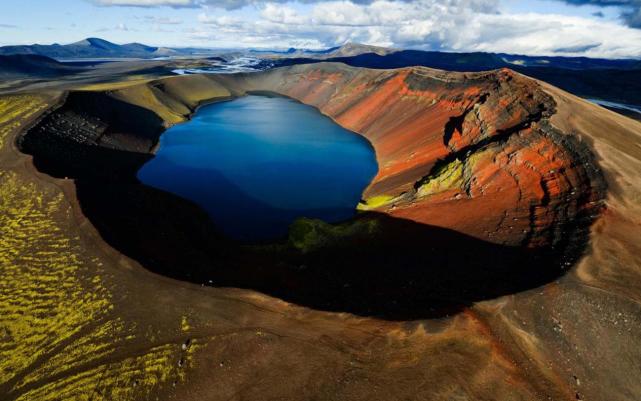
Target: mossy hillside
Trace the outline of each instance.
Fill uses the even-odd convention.
[[[88,91],[107,91],[120,89],[135,86],[146,84],[154,80],[148,76],[144,75],[130,75],[125,77],[119,77],[117,81],[103,82],[93,83],[82,85],[76,88],[77,90]]]
[[[170,77],[155,82],[154,86],[164,93],[167,96],[177,100],[193,109],[205,101],[221,98],[227,98],[233,95],[226,87],[215,81],[213,77],[201,75],[189,75],[191,76]]]
[[[27,178],[17,171],[2,169],[0,173],[0,314],[0,392],[2,400],[127,400],[150,399],[151,395],[176,382],[183,380],[200,345],[194,340],[188,350],[182,349],[180,343],[159,341],[152,326],[141,327],[130,318],[116,317],[111,275],[102,268],[103,262],[97,257],[88,255],[75,230],[70,208],[60,189]],[[43,97],[22,95],[1,97],[0,129],[3,151],[20,127],[48,106]],[[186,318],[175,318],[173,331],[180,334],[190,330]],[[176,362],[182,358],[182,368]],[[134,348],[136,352],[122,352]]]
[[[181,380],[175,362],[179,357],[180,349],[178,344],[153,346],[139,355],[118,360],[112,357],[120,347],[137,340],[136,327],[121,319],[112,317],[113,306],[111,293],[100,273],[100,260],[84,260],[79,238],[69,238],[54,217],[65,211],[62,195],[53,190],[40,192],[34,183],[25,182],[15,173],[3,171],[0,175],[0,250],[0,265],[3,271],[0,282],[0,387],[10,400],[108,399],[132,400],[170,380]]]
[[[186,117],[190,113],[189,109],[179,102],[174,101],[170,98],[168,99],[163,93],[148,85],[137,85],[131,87],[125,88],[112,92],[112,96],[123,101],[152,111],[160,117],[166,124],[171,125],[184,121]]]
[[[118,100],[152,111],[163,120],[167,127],[184,121],[190,116],[197,106],[205,102],[231,96],[230,92],[221,85],[213,80],[203,76],[181,76],[179,81],[175,78],[166,78],[126,87],[110,91],[109,95]]]
[[[8,135],[24,126],[26,120],[40,112],[48,107],[46,100],[42,96],[32,95],[10,95],[0,97],[0,150],[4,145]]]

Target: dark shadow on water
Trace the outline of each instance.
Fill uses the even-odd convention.
[[[300,305],[320,310],[345,312],[394,320],[430,318],[451,314],[472,303],[535,288],[558,278],[564,271],[560,266],[568,261],[567,254],[547,249],[531,249],[498,245],[447,229],[425,225],[376,213],[361,214],[351,222],[333,226],[310,222],[294,231],[294,241],[285,240],[270,245],[250,246],[226,239],[216,228],[203,210],[191,202],[172,194],[142,184],[135,179],[135,173],[151,156],[146,153],[83,145],[35,128],[21,140],[22,150],[33,155],[38,170],[49,174],[74,178],[81,209],[109,244],[124,254],[141,262],[143,266],[159,274],[200,284],[251,289]],[[258,207],[269,213],[280,213],[254,199],[241,199],[243,207]],[[581,245],[571,251],[575,256],[583,252]],[[225,183],[225,189],[233,191],[234,183]]]
[[[452,230],[419,224],[377,213],[362,214],[352,222],[333,227],[346,227],[347,234],[324,233],[321,225],[320,232],[310,234],[314,244],[306,252],[286,241],[272,246],[249,246],[225,239],[216,229],[204,211],[194,204],[172,194],[140,184],[104,183],[79,180],[76,184],[83,211],[110,244],[155,272],[171,277],[201,284],[254,289],[300,305],[323,310],[347,312],[396,320],[437,317],[452,313],[473,302],[531,289],[552,281],[563,272],[554,254],[548,251],[503,246],[480,240]]]
[[[190,177],[182,182],[171,184],[176,192],[168,191],[180,197],[181,190],[192,195],[191,200],[211,215],[215,225],[222,232],[234,239],[250,242],[265,242],[265,238],[287,237],[287,227],[289,223],[302,216],[313,218],[320,218],[330,221],[340,221],[353,216],[355,212],[354,208],[335,207],[329,208],[288,209],[274,207],[249,194],[224,176],[213,170],[177,165],[168,160],[163,162],[165,169],[172,169],[175,176]],[[193,186],[194,182],[207,187],[194,191],[183,186]],[[254,230],[248,234],[248,227]]]

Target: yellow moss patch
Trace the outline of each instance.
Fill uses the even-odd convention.
[[[150,82],[157,77],[153,77],[142,75],[132,75],[127,77],[123,77],[122,80],[83,85],[77,88],[78,90],[87,91],[102,91],[115,90],[124,88],[132,86],[144,84]]]
[[[81,243],[77,237],[68,237],[54,216],[66,217],[63,196],[54,190],[42,191],[34,183],[26,182],[13,172],[0,172],[0,242],[0,351],[0,388],[9,400],[49,400],[78,399],[131,400],[146,399],[146,395],[174,381],[185,380],[185,371],[191,364],[192,355],[196,348],[193,343],[188,350],[182,350],[180,343],[157,345],[150,339],[136,335],[136,324],[114,317],[110,291],[100,275],[99,260],[83,260]],[[177,319],[176,328],[184,331],[187,321]]]
[[[184,121],[197,105],[209,100],[228,97],[232,94],[220,84],[209,78],[198,75],[190,75],[186,76],[172,77],[154,80],[144,79],[89,85],[80,88],[81,90],[102,91],[110,91],[113,97],[128,103],[153,111],[169,125],[173,125]]]
[[[58,380],[47,382],[42,386],[22,394],[16,401],[54,401],[70,399],[77,400],[88,400],[120,401],[149,399],[149,393],[180,380],[184,380],[184,370],[193,367],[193,362],[191,356],[201,345],[194,343],[182,355],[179,346],[175,344],[166,344],[155,347],[146,351],[144,355],[129,357],[70,375]]]
[[[160,99],[158,95],[162,96],[162,93],[157,94],[149,85],[138,85],[123,89],[113,92],[113,96],[128,103],[136,105],[154,112],[167,123],[174,124],[184,121],[185,119],[184,115],[189,113],[190,111],[182,105],[172,102],[174,109],[171,108]]]
[[[191,328],[187,317],[185,316],[183,316],[181,320],[181,331],[186,332],[188,332]]]
[[[359,203],[357,206],[357,210],[365,211],[379,208],[388,204],[392,202],[396,197],[389,195],[377,195]]]
[[[106,312],[109,302],[103,287],[98,283],[86,289],[76,275],[81,263],[77,254],[78,248],[62,232],[50,216],[58,210],[63,195],[41,194],[34,184],[22,182],[14,173],[4,172],[0,174],[0,220],[0,264],[3,268],[3,273],[0,277],[0,325],[3,329],[0,351],[0,383],[4,383],[37,367],[41,359],[49,359],[56,355],[56,350],[77,338],[93,319],[97,319]]]
[[[155,82],[155,85],[162,88],[162,91],[192,107],[194,107],[203,101],[218,98],[232,96],[228,89],[213,80],[207,76],[201,75],[186,75],[188,76],[172,77],[163,79]]]
[[[463,183],[463,179],[464,163],[458,159],[457,159],[441,167],[420,186],[417,191],[417,196],[420,197],[439,193],[448,190],[462,187]]]
[[[10,95],[0,97],[0,150],[4,145],[9,134],[21,128],[24,124],[26,120],[48,107],[44,98],[33,95]]]

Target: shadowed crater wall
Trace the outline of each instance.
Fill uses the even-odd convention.
[[[583,253],[591,223],[601,208],[606,186],[589,148],[572,135],[553,128],[547,120],[554,112],[554,102],[532,81],[507,70],[471,74],[449,73],[421,68],[381,71],[351,68],[336,63],[282,68],[258,74],[177,77],[106,93],[75,92],[19,140],[22,150],[33,155],[36,166],[47,174],[74,179],[81,208],[109,244],[157,273],[206,285],[229,286],[254,289],[307,307],[401,320],[443,316],[475,302],[538,287],[559,277]],[[269,245],[245,245],[226,239],[216,230],[203,210],[185,199],[146,186],[136,180],[135,173],[150,157],[164,128],[187,119],[202,102],[239,96],[250,91],[272,91],[314,106],[343,126],[368,138],[376,150],[380,171],[365,192],[359,217],[336,226],[302,218],[291,227],[289,237]],[[269,212],[269,207],[254,199],[246,201]]]

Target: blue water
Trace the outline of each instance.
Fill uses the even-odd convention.
[[[328,222],[337,222],[352,217],[363,191],[377,172],[377,165],[373,148],[365,139],[341,127],[311,107],[287,98],[260,96],[248,96],[234,100],[202,107],[191,121],[172,127],[162,135],[156,156],[143,166],[138,173],[138,178],[144,183],[191,200],[208,212],[217,228],[229,237],[246,241],[257,241],[277,238],[286,235],[289,225],[298,217],[318,218]]]

